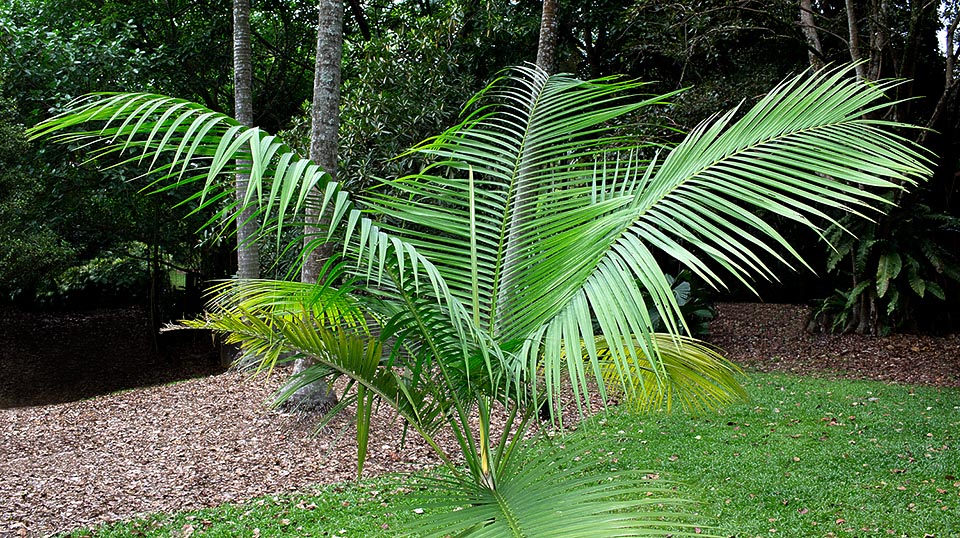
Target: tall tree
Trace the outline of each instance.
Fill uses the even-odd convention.
[[[556,52],[558,40],[557,13],[557,0],[543,0],[540,30],[537,53],[536,65],[548,74],[553,74],[556,63]]]
[[[341,69],[343,38],[343,0],[320,0],[318,6],[319,16],[318,20],[311,131],[310,159],[327,173],[330,181],[336,181],[338,161],[338,141]],[[329,256],[331,249],[315,241],[325,227],[319,207],[311,205],[307,210],[306,246],[307,250],[301,273],[301,282],[316,283],[323,263]]]
[[[807,43],[809,60],[811,68],[815,70],[822,68],[824,66],[823,57],[823,51],[815,21],[812,3],[812,0],[800,0],[800,22],[803,33]]]
[[[343,0],[320,0],[318,6],[318,20],[310,146],[309,158],[326,172],[327,179],[315,188],[314,199],[323,198],[322,188],[330,182],[336,181],[338,162],[338,142],[341,70],[343,39]],[[322,206],[308,204],[306,208],[306,220],[301,280],[305,284],[317,284],[321,277],[323,266],[333,252],[332,246],[322,240],[330,223],[329,214],[325,214]],[[287,387],[296,390],[288,401],[292,406],[305,409],[330,407],[338,401],[332,388],[319,379],[309,384],[301,383],[302,375],[313,363],[313,358],[304,356],[295,360],[293,378]]]
[[[863,80],[867,77],[867,69],[861,62],[860,32],[858,26],[858,19],[854,2],[853,0],[845,0],[845,7],[848,29],[848,38],[847,42],[849,47],[850,57],[855,64],[855,68],[858,79]],[[871,65],[874,57],[871,53]]]
[[[859,221],[846,217],[826,233],[835,248],[829,251],[826,262],[828,270],[846,280],[834,296],[825,301],[811,327],[877,335],[897,329],[918,329],[921,321],[937,324],[936,315],[922,321],[925,311],[941,311],[949,301],[951,287],[960,281],[960,259],[949,245],[960,226],[960,219],[948,205],[956,163],[949,158],[939,157],[939,171],[928,185],[908,192],[893,190],[881,193],[894,204],[891,211],[873,221]],[[952,83],[950,58],[937,58],[936,34],[946,22],[947,36],[951,35],[951,24],[946,11],[938,18],[937,2],[913,1],[897,3],[879,0],[864,2],[845,0],[841,3],[820,3],[821,21],[831,24],[827,13],[834,13],[833,26],[823,34],[845,35],[846,39],[835,41],[827,56],[844,61],[855,60],[857,78],[869,84],[885,78],[897,78],[907,81],[895,90],[896,103],[887,110],[866,112],[895,121],[912,121],[935,130],[951,130],[943,122],[956,98],[956,89]],[[950,155],[950,144],[930,130],[915,135],[918,142],[942,155]],[[945,69],[946,76],[941,78],[940,69]],[[931,296],[943,302],[931,302]]]
[[[242,124],[249,127],[253,125],[252,88],[251,31],[250,24],[250,0],[233,0],[234,78],[235,118]],[[237,253],[238,269],[237,274],[239,278],[254,279],[259,277],[259,251],[256,239],[258,226],[251,209],[245,209],[240,211],[236,221],[237,231]],[[241,204],[247,203],[247,189],[250,177],[248,173],[237,173],[235,177],[237,202]],[[248,168],[242,163],[238,163],[238,168],[243,169]]]

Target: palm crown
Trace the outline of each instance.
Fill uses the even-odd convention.
[[[657,260],[673,259],[717,287],[724,271],[736,279],[775,278],[766,260],[803,262],[782,236],[752,211],[758,209],[819,229],[811,218],[831,223],[829,207],[860,214],[883,202],[876,189],[899,188],[929,174],[924,157],[889,128],[900,126],[868,118],[890,84],[862,85],[837,70],[786,81],[747,111],[734,110],[702,123],[674,148],[656,148],[616,123],[647,106],[664,104],[669,97],[637,98],[638,82],[607,79],[586,82],[521,66],[490,85],[473,100],[471,112],[460,124],[413,149],[431,162],[420,174],[385,181],[359,205],[311,163],[298,158],[277,139],[185,101],[144,94],[100,95],[35,128],[33,134],[75,141],[109,141],[98,153],[136,151],[130,160],[149,161],[159,172],[158,189],[198,182],[197,197],[226,216],[252,205],[277,230],[289,224],[288,212],[315,203],[330,215],[330,228],[314,242],[339,241],[343,256],[328,264],[326,279],[315,285],[278,281],[232,282],[219,288],[207,319],[193,324],[225,331],[272,366],[284,351],[314,357],[318,365],[303,374],[303,384],[319,377],[345,375],[357,389],[342,404],[356,403],[361,468],[372,407],[377,400],[390,404],[439,452],[434,434],[447,425],[462,446],[466,471],[447,458],[456,488],[440,478],[448,494],[440,503],[465,509],[435,517],[435,535],[468,532],[473,536],[614,536],[679,532],[645,511],[647,484],[632,472],[616,472],[617,481],[603,481],[578,466],[573,479],[555,469],[558,459],[573,464],[568,453],[547,450],[547,457],[519,441],[533,410],[545,399],[559,410],[561,385],[570,385],[578,407],[594,389],[605,399],[612,388],[647,406],[714,407],[743,396],[737,369],[709,347],[687,336],[669,282]],[[227,203],[228,185],[217,177],[249,165],[250,187],[238,201]],[[507,430],[491,433],[489,416],[497,401],[507,407]],[[92,121],[104,122],[98,131],[58,133],[66,128]],[[651,308],[666,322],[667,334],[655,334]],[[543,512],[564,511],[563,529]]]

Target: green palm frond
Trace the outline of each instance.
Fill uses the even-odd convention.
[[[868,86],[849,78],[842,69],[786,80],[735,122],[736,109],[700,126],[666,156],[642,191],[636,192],[638,219],[631,231],[682,262],[710,283],[720,283],[718,275],[682,244],[690,243],[745,284],[751,276],[777,278],[758,256],[761,252],[787,263],[776,251],[782,248],[795,260],[805,263],[781,235],[746,209],[755,208],[799,222],[821,233],[821,228],[810,217],[835,225],[824,209],[838,209],[857,214],[891,204],[878,189],[900,189],[930,175],[929,162],[921,148],[894,133],[893,129],[913,127],[864,117],[884,104],[885,93],[897,83],[888,81]]]
[[[647,369],[621,368],[618,374],[652,376],[656,384],[637,378],[620,380],[627,386],[665,387],[681,363],[676,353],[668,374],[649,312],[658,312],[670,333],[681,334],[677,305],[656,251],[681,263],[715,287],[723,284],[717,265],[748,286],[752,278],[776,278],[768,260],[806,263],[782,236],[753,212],[758,209],[791,219],[821,231],[815,219],[831,223],[828,208],[864,213],[886,203],[876,189],[902,188],[929,174],[926,159],[914,145],[892,133],[892,127],[908,127],[867,118],[894,83],[860,84],[838,69],[788,80],[743,114],[734,110],[701,124],[680,145],[650,161],[637,156],[640,144],[613,135],[608,122],[664,98],[630,99],[638,83],[605,80],[584,82],[521,67],[477,98],[493,101],[459,125],[417,149],[439,160],[423,173],[388,182],[391,191],[370,198],[374,210],[404,224],[383,226],[429,258],[457,301],[497,340],[522,342],[521,360],[527,372],[541,372],[551,399],[565,378],[586,392],[589,377],[603,377],[594,342],[598,336],[605,340],[616,364],[649,364]],[[582,341],[586,364],[564,360],[566,347]]]
[[[637,100],[635,93],[644,83],[606,79],[586,83],[566,76],[548,77],[539,69],[519,67],[509,76],[493,83],[473,100],[484,105],[459,125],[420,146],[415,150],[439,161],[419,174],[386,182],[388,188],[368,200],[377,213],[397,218],[399,225],[382,224],[385,230],[413,245],[436,265],[457,298],[469,307],[485,329],[504,341],[525,336],[543,317],[542,309],[555,312],[572,292],[564,287],[542,287],[539,279],[523,273],[533,265],[516,263],[550,247],[550,241],[563,245],[573,230],[580,232],[593,221],[618,206],[618,201],[591,204],[589,180],[598,162],[613,146],[629,149],[644,145],[636,138],[617,135],[610,121],[648,106],[663,103],[669,95]],[[598,257],[602,252],[589,237],[580,236],[581,246]],[[589,263],[578,268],[581,275],[593,270]],[[443,168],[461,171],[452,178]],[[540,293],[527,289],[532,283]],[[525,315],[524,308],[538,309]],[[561,257],[566,251],[554,250]],[[498,303],[515,305],[512,309]]]
[[[451,408],[445,384],[405,375],[395,367],[392,356],[384,353],[384,340],[378,336],[366,311],[345,289],[319,295],[321,301],[313,301],[316,297],[308,293],[311,300],[304,302],[273,300],[288,291],[288,297],[305,291],[305,285],[297,282],[275,281],[238,281],[221,285],[221,297],[230,297],[211,304],[204,319],[184,322],[188,327],[213,330],[227,334],[227,343],[238,343],[245,354],[260,357],[259,370],[271,369],[283,354],[309,357],[318,367],[310,369],[300,382],[305,383],[322,378],[345,376],[356,386],[356,393],[346,395],[346,401],[357,405],[358,472],[362,472],[371,417],[369,411],[379,400],[393,408],[433,446],[441,457],[447,457],[432,438],[444,423]],[[327,323],[333,314],[345,316],[343,323]],[[429,376],[432,372],[424,371],[422,375]]]
[[[676,403],[684,409],[695,412],[718,409],[737,401],[746,399],[746,393],[736,381],[744,375],[741,369],[721,355],[720,351],[695,339],[658,333],[654,335],[660,355],[659,360],[662,364],[663,378],[656,375],[650,360],[638,352],[641,362],[637,363],[622,360],[628,353],[612,354],[602,337],[596,343],[604,380],[612,387],[620,387],[619,391],[627,398],[627,404],[641,412],[660,410],[670,411]],[[634,380],[634,385],[619,385],[624,380]]]
[[[614,469],[615,465],[597,453],[595,439],[581,432],[574,436],[551,441],[542,438],[537,442],[522,442],[503,464],[494,489],[463,477],[441,475],[423,479],[436,487],[412,494],[422,501],[427,512],[412,524],[411,534],[425,538],[451,536],[503,538],[526,536],[568,538],[586,537],[593,538],[624,536],[694,536],[698,531],[684,512],[684,501],[677,499],[671,485],[661,480],[651,480],[647,471]]]
[[[299,156],[277,138],[257,128],[246,127],[230,117],[185,100],[145,93],[99,93],[86,96],[73,103],[67,112],[38,124],[29,130],[30,139],[45,137],[90,148],[93,159],[109,157],[115,166],[127,164],[147,165],[154,180],[150,186],[159,191],[200,183],[188,201],[197,201],[199,209],[214,207],[219,209],[207,224],[232,221],[244,209],[253,209],[253,216],[270,223],[280,232],[289,213],[298,211],[309,203],[330,211],[337,220],[343,216],[349,206],[347,197],[319,166]],[[233,177],[234,173],[247,173],[250,177],[247,191],[239,198],[233,196]],[[318,199],[309,199],[314,188],[320,188],[324,194]],[[94,130],[73,130],[92,125],[99,126]]]

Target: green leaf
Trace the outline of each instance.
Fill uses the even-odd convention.
[[[933,281],[927,280],[926,283],[926,289],[934,296],[941,300],[946,300],[946,295],[944,291],[939,284]]]
[[[919,297],[923,298],[926,290],[926,281],[920,277],[919,271],[920,267],[919,263],[916,259],[909,255],[906,255],[906,261],[908,281],[911,288]]]
[[[882,298],[887,292],[890,287],[890,282],[898,276],[902,267],[902,260],[899,254],[895,252],[889,252],[882,254],[879,260],[876,279],[878,296]]]
[[[540,537],[596,538],[626,536],[693,536],[697,531],[683,507],[685,503],[676,498],[667,481],[646,479],[648,472],[635,470],[614,470],[595,449],[597,437],[605,434],[588,427],[594,433],[592,437],[583,433],[551,440],[539,437],[535,442],[521,441],[498,474],[496,488],[492,489],[471,481],[441,475],[426,480],[437,487],[410,493],[422,499],[426,513],[401,533],[423,537],[468,536],[473,538]],[[627,440],[611,438],[610,442],[622,447]]]

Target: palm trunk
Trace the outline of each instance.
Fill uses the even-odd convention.
[[[332,182],[336,180],[338,160],[338,138],[344,5],[342,0],[320,0],[318,7],[318,24],[311,134],[310,159],[328,173]],[[288,402],[292,407],[307,411],[314,409],[328,408],[337,403],[336,394],[325,383],[318,381],[297,391]],[[331,245],[326,245],[307,252],[301,271],[301,281],[308,283],[318,282],[323,264],[332,253]],[[325,234],[329,225],[329,215],[321,215],[316,205],[309,205],[306,213],[305,245]],[[294,364],[294,376],[311,365],[312,361],[308,357],[296,360]],[[318,197],[323,192],[317,191]]]
[[[952,17],[946,28],[946,39],[945,54],[946,58],[945,81],[945,86],[948,88],[956,84],[955,75],[957,55],[958,51],[954,50],[957,44],[956,37],[958,26],[960,22],[960,7],[955,7]]]
[[[338,158],[338,140],[343,24],[343,0],[320,0],[319,13],[311,130],[310,159],[322,167],[329,175],[331,181],[336,181]],[[301,273],[301,282],[317,282],[323,263],[330,255],[330,249],[325,246],[310,253],[304,263]],[[310,242],[320,233],[326,233],[326,219],[320,214],[317,207],[310,205],[307,210],[306,243]],[[317,190],[316,195],[323,194]]]
[[[234,69],[235,117],[242,125],[253,126],[252,98],[252,75],[250,13],[250,0],[234,0],[233,6],[234,28]],[[253,210],[242,210],[237,219],[237,242],[238,278],[259,278],[259,257],[258,246],[255,239],[258,222],[251,218]],[[238,200],[242,200],[248,187],[249,175],[238,173],[235,178]],[[237,165],[243,167],[246,163],[239,161]]]
[[[556,16],[557,4],[557,0],[543,0],[542,14],[537,54],[536,65],[549,74],[554,73],[556,61],[556,51],[558,39],[558,33]]]
[[[852,62],[857,62],[855,69],[858,80],[864,80],[866,77],[866,67],[861,63],[859,63],[861,59],[859,37],[859,30],[857,20],[856,12],[853,0],[845,0],[845,5],[848,24],[848,46]]]

